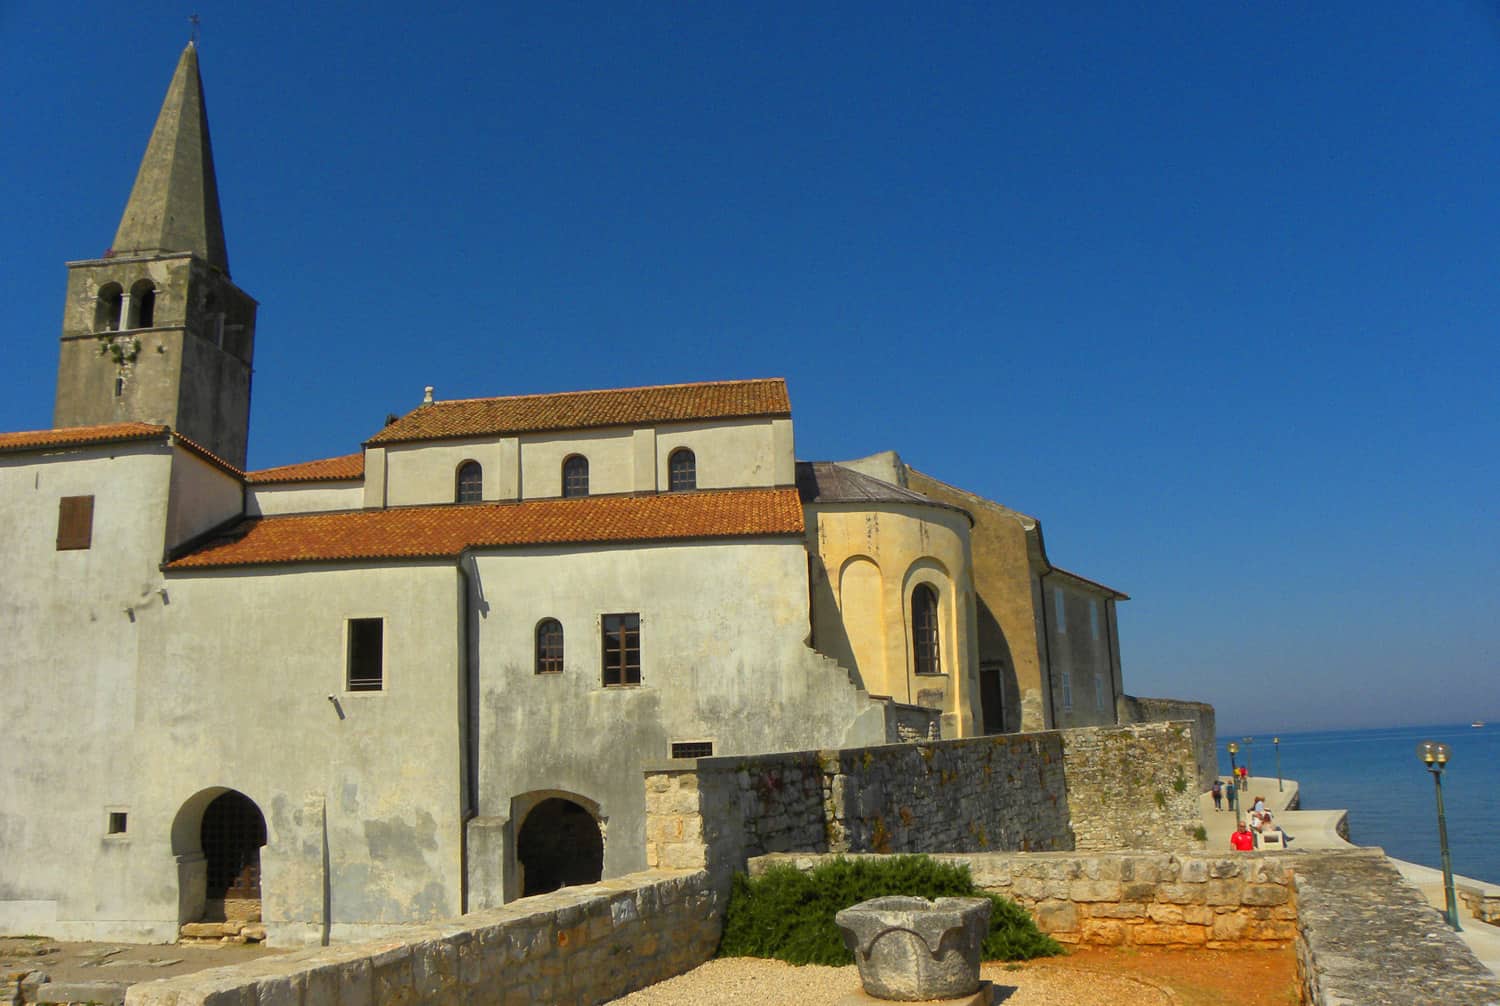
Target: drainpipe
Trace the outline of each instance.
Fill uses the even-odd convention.
[[[472,601],[473,579],[465,566],[473,554],[466,548],[460,552],[456,565],[460,583],[460,600],[462,611],[458,624],[459,631],[460,665],[459,689],[461,714],[459,725],[459,756],[461,769],[460,880],[460,913],[467,913],[469,896],[467,824],[477,815],[478,789],[477,744],[478,695],[476,666],[471,654],[471,642],[474,638],[473,623],[475,605]]]
[[[1047,595],[1045,578],[1054,570],[1050,567],[1038,575],[1038,583],[1040,595],[1040,608],[1042,616],[1043,651],[1046,690],[1050,729],[1057,729],[1057,724],[1050,640],[1052,626],[1047,613]]]

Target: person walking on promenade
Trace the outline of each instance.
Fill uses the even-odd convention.
[[[1213,783],[1211,793],[1216,812],[1222,810],[1223,787],[1220,779],[1216,778]]]
[[[1237,804],[1236,800],[1237,792],[1236,780],[1232,776],[1225,787],[1225,794],[1227,798],[1228,807],[1231,812],[1237,811]]]
[[[1230,845],[1233,850],[1240,851],[1252,851],[1254,847],[1254,836],[1246,822],[1240,821],[1235,832],[1230,837]]]

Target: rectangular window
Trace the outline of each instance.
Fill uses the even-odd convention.
[[[64,497],[60,498],[56,545],[56,550],[70,550],[89,549],[91,545],[92,523],[94,500],[93,495]]]
[[[709,741],[693,741],[691,742],[674,742],[671,746],[671,758],[676,759],[693,759],[713,756],[713,743]]]
[[[1054,587],[1054,618],[1057,634],[1065,635],[1067,631],[1066,622],[1066,607],[1064,593],[1061,587]]]
[[[108,834],[114,835],[127,833],[127,812],[109,812],[108,819]]]
[[[383,687],[383,618],[358,618],[348,620],[348,634],[347,690],[352,691],[380,691]]]
[[[601,620],[603,685],[607,686],[636,685],[640,683],[640,619],[637,613],[603,615]]]
[[[1073,706],[1072,690],[1071,685],[1071,674],[1068,670],[1061,671],[1061,680],[1063,703],[1064,710],[1071,710]]]
[[[1097,710],[1102,711],[1105,709],[1105,687],[1103,679],[1101,675],[1096,674],[1094,678],[1095,706]]]
[[[1092,638],[1096,640],[1100,639],[1100,616],[1099,601],[1096,599],[1090,599],[1090,617]]]

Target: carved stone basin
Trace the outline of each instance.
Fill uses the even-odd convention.
[[[987,931],[992,905],[987,898],[940,898],[933,902],[920,897],[892,896],[868,900],[837,913],[835,920],[856,961],[865,992],[876,998],[899,1001],[953,999],[973,994],[979,987],[980,948]]]

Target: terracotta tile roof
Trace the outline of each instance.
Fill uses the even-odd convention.
[[[252,518],[198,545],[194,551],[167,564],[173,570],[271,564],[455,557],[466,548],[787,535],[803,534],[803,512],[795,489],[754,489],[630,496],[605,496],[484,504],[458,504]]]
[[[117,423],[8,433],[0,433],[0,452],[35,450],[164,438],[169,431],[168,426],[136,422]]]
[[[364,455],[362,451],[353,454],[275,467],[246,473],[246,481],[253,484],[288,483],[322,481],[342,481],[362,479],[364,472]]]
[[[612,426],[763,416],[790,416],[790,404],[784,380],[775,379],[687,384],[435,402],[418,407],[365,442],[372,445],[439,439]]]

